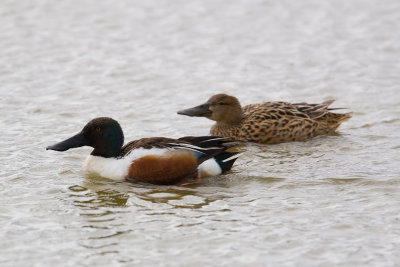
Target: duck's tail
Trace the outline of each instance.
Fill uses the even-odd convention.
[[[243,152],[223,152],[223,153],[216,155],[214,158],[217,163],[221,169],[221,173],[224,173],[230,170],[232,167],[237,158],[243,154]]]
[[[226,150],[232,147],[238,146],[241,143],[232,140],[221,137],[215,136],[203,136],[197,137],[189,136],[178,139],[181,141],[184,141],[190,144],[181,143],[180,146],[186,149],[192,150],[196,156],[199,164],[200,164],[209,159],[214,158],[218,156],[222,160],[226,160],[230,157],[233,156],[233,152],[227,152]],[[221,155],[225,155],[226,153],[226,157]]]
[[[243,154],[244,153],[238,152],[227,152],[225,151],[205,161],[199,165],[199,177],[202,178],[206,178],[204,177],[219,175],[228,172],[232,167],[234,163],[239,156]]]
[[[344,122],[350,119],[351,118],[353,113],[352,112],[346,113],[341,114],[339,113],[328,112],[322,117],[318,119],[317,120],[326,125],[328,132],[333,132]]]
[[[343,122],[351,118],[352,113],[348,113],[340,114],[331,112],[337,110],[348,109],[346,108],[330,108],[329,106],[336,100],[330,99],[319,104],[297,103],[293,104],[297,109],[297,110],[302,112],[308,115],[311,119],[318,120],[321,122],[328,121],[328,125],[332,125],[332,126],[337,124],[336,128]]]
[[[189,144],[181,144],[188,149],[192,150],[196,157],[199,165],[199,177],[202,178],[221,174],[225,173],[231,169],[236,159],[243,153],[239,152],[231,152],[230,149],[237,146],[242,143],[236,141],[216,136],[210,136],[194,137],[190,136],[181,138],[179,140],[191,143]]]

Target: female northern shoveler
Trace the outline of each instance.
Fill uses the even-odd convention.
[[[351,113],[340,114],[329,112],[334,109],[328,107],[335,100],[329,100],[319,104],[276,102],[266,102],[258,104],[253,104],[241,107],[240,103],[236,97],[231,96],[224,94],[218,94],[213,96],[204,104],[191,108],[179,111],[178,114],[190,116],[204,117],[216,121],[210,131],[212,135],[235,139],[241,141],[249,141],[269,144],[273,144],[292,141],[304,141],[316,136],[334,132],[341,123],[347,120],[351,117]]]
[[[175,139],[161,137],[145,138],[130,142],[123,146],[124,138],[122,129],[117,121],[106,117],[92,119],[81,132],[66,140],[48,147],[46,150],[65,151],[71,148],[90,146],[94,148],[84,164],[84,170],[88,173],[92,173],[103,177],[121,181],[126,180],[143,182],[162,185],[191,183],[207,176],[224,173],[230,170],[240,153],[226,151],[231,147],[237,145],[237,142],[214,136],[186,137]]]

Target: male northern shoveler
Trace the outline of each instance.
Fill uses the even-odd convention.
[[[252,104],[242,107],[236,97],[224,94],[218,94],[213,96],[204,104],[191,108],[179,111],[178,114],[190,116],[203,117],[216,121],[210,131],[212,135],[235,139],[241,141],[249,141],[268,144],[273,144],[294,141],[304,141],[316,136],[334,132],[341,123],[347,120],[351,117],[351,113],[342,114],[329,112],[336,109],[327,107],[335,101],[329,100],[319,104],[276,102],[267,102],[256,104]]]
[[[136,181],[162,185],[191,183],[207,176],[216,175],[227,172],[240,154],[236,152],[228,152],[227,149],[239,143],[223,138],[214,136],[186,137],[175,139],[161,137],[145,138],[130,142],[123,146],[124,138],[122,128],[116,120],[106,117],[92,119],[81,132],[70,138],[46,148],[48,150],[65,151],[71,148],[90,146],[95,148],[85,161],[84,170],[88,173],[92,173],[107,178],[120,181]]]

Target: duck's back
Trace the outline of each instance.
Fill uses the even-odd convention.
[[[296,103],[280,102],[266,102],[258,104],[251,104],[243,107],[243,118],[240,124],[233,127],[225,125],[216,125],[212,128],[211,133],[217,135],[233,138],[243,141],[248,141],[271,144],[294,141],[304,141],[316,136],[329,133],[334,132],[339,125],[351,117],[350,113],[341,114],[330,112],[329,106],[334,100],[330,100],[319,104]]]

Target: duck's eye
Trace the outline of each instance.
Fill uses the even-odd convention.
[[[95,131],[99,133],[101,132],[101,128],[100,127],[96,127]]]
[[[223,102],[219,102],[218,105],[227,105]]]

